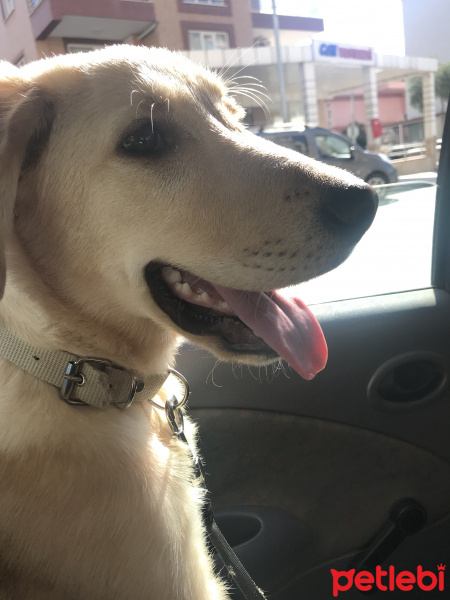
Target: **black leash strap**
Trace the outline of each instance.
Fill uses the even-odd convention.
[[[262,592],[256,585],[234,552],[218,527],[214,519],[213,521],[209,535],[212,543],[217,551],[229,574],[239,589],[246,600],[265,600],[265,596]]]
[[[204,523],[210,540],[225,566],[229,575],[240,591],[246,600],[266,600],[266,596],[256,585],[230,546],[220,530],[215,520],[211,502],[206,485],[204,469],[200,459],[193,455],[191,450],[194,463],[196,477],[205,491],[205,498],[202,510]],[[167,419],[172,429],[174,435],[191,449],[184,433],[183,420],[183,413],[179,410],[180,406],[175,397],[173,397],[166,401],[165,410]]]

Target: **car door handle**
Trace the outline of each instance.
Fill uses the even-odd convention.
[[[379,532],[356,560],[354,565],[357,571],[364,570],[374,571],[376,566],[382,564],[398,547],[403,542],[406,537],[418,533],[425,525],[427,518],[427,514],[425,508],[416,500],[412,498],[407,498],[398,502],[393,506],[389,520],[380,528]]]
[[[425,352],[413,352],[390,360],[380,367],[371,379],[368,388],[368,397],[371,402],[378,407],[394,410],[400,410],[430,401],[439,396],[447,382],[447,370],[444,358],[436,354]]]

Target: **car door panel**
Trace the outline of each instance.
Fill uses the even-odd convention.
[[[229,520],[234,514],[237,523],[246,509],[260,518],[262,532],[268,532],[266,536],[257,531],[235,547],[236,552],[259,585],[271,593],[278,592],[303,573],[330,561],[335,569],[337,560],[365,546],[377,533],[388,517],[392,507],[402,498],[415,498],[426,508],[429,527],[447,516],[450,504],[450,465],[426,450],[381,434],[320,419],[255,411],[200,409],[192,412],[200,427],[203,447],[208,449],[206,466],[209,487],[216,507],[219,526],[228,534],[227,522],[223,528],[223,508]],[[258,514],[262,506],[278,510],[276,526],[273,514]],[[284,549],[281,568],[280,563],[280,546]]]
[[[378,408],[368,401],[367,392],[370,381],[378,369],[388,361],[416,350],[438,354],[446,366],[446,375],[450,361],[450,295],[442,290],[428,289],[317,305],[312,308],[321,323],[329,348],[329,359],[325,370],[310,382],[304,381],[288,367],[273,374],[271,367],[263,368],[218,364],[203,351],[188,347],[182,352],[178,360],[178,368],[188,377],[193,391],[190,402],[191,408],[241,408],[307,416],[335,421],[375,431],[422,446],[450,461],[450,448],[445,437],[450,416],[447,384],[442,388],[439,396],[427,404],[418,406],[414,403],[397,406],[393,402],[391,409]]]
[[[217,508],[228,508],[242,505],[275,507],[299,519],[315,540],[306,547],[301,567],[310,568],[316,564],[365,545],[385,520],[391,508],[399,499],[414,497],[426,508],[430,525],[441,519],[448,513],[450,502],[450,464],[428,451],[382,434],[321,419],[257,411],[217,410],[193,410],[193,416],[199,424],[208,474],[208,485]],[[233,452],[224,452],[224,448],[233,448]]]
[[[310,382],[304,381],[288,367],[279,370],[218,364],[203,351],[187,346],[180,354],[177,367],[188,377],[192,392],[190,402],[191,413],[199,426],[201,445],[215,508],[228,511],[228,515],[245,507],[276,509],[295,519],[302,534],[293,541],[294,550],[283,571],[281,582],[278,569],[261,568],[269,558],[278,556],[276,534],[272,545],[257,536],[248,540],[242,556],[265,556],[266,561],[250,561],[249,570],[279,600],[294,598],[290,584],[306,576],[305,589],[320,591],[319,582],[331,568],[338,568],[342,557],[356,555],[376,534],[397,501],[411,497],[421,502],[428,513],[427,529],[432,528],[450,513],[450,451],[447,433],[450,416],[449,390],[447,382],[450,359],[450,295],[443,290],[428,289],[315,305],[313,309],[323,328],[329,347],[329,360],[326,369]],[[445,380],[438,394],[428,402],[395,403],[378,406],[369,400],[368,391],[370,381],[382,365],[399,357],[409,357],[413,351],[438,356],[443,366]],[[422,546],[407,540],[417,564]],[[244,550],[238,545],[238,555]]]

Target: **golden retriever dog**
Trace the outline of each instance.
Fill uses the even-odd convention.
[[[84,363],[80,373],[53,385],[0,354],[0,600],[225,600],[227,588],[213,573],[200,513],[202,494],[195,483],[190,452],[172,433],[163,410],[139,397],[124,411],[112,402],[98,407],[74,404],[88,377],[85,366],[105,376],[117,366],[141,378],[166,377],[182,337],[213,351],[220,359],[262,365],[284,358],[303,377],[310,379],[326,364],[326,346],[318,323],[301,301],[276,290],[314,277],[342,263],[368,227],[375,215],[377,200],[373,190],[352,175],[321,164],[251,134],[242,123],[243,114],[221,77],[168,50],[118,46],[86,54],[57,56],[17,68],[3,62],[0,68],[0,109],[1,283],[0,322],[3,331],[30,346],[35,363],[55,351],[100,359],[106,363]],[[73,389],[64,398],[59,385],[69,381]],[[187,434],[193,445],[193,426],[186,420]]]

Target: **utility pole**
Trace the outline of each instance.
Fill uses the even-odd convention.
[[[284,122],[288,122],[288,114],[286,96],[284,75],[283,66],[281,58],[281,54],[279,36],[279,28],[278,17],[276,9],[276,0],[272,0],[273,16],[273,24],[275,43],[277,63],[280,97],[282,117]]]

